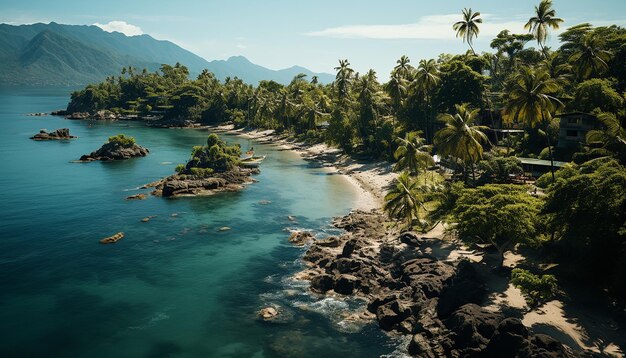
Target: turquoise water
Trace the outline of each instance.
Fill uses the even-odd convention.
[[[140,123],[72,121],[57,117],[27,117],[24,113],[43,112],[66,107],[69,90],[26,90],[12,93],[0,92],[0,156],[3,160],[0,178],[0,355],[4,357],[42,356],[66,357],[374,357],[393,352],[397,343],[384,336],[374,325],[356,326],[343,322],[341,313],[360,304],[310,296],[302,283],[288,279],[298,269],[303,251],[288,244],[286,228],[310,228],[323,235],[331,231],[330,218],[348,212],[357,196],[345,179],[309,165],[294,154],[231,136],[225,138],[268,156],[256,183],[242,191],[200,198],[163,199],[154,197],[141,201],[125,201],[125,196],[145,191],[134,188],[173,173],[176,164],[185,162],[192,146],[204,144],[207,130],[145,128]],[[70,163],[77,158],[98,148],[108,137],[120,133],[130,135],[152,152],[147,157],[112,163]],[[41,128],[52,130],[66,126],[79,140],[38,142],[27,139]],[[256,311],[269,304],[278,305],[284,313],[278,324],[257,321]],[[123,230],[127,236],[115,245],[100,245],[97,240]],[[156,216],[146,224],[139,221],[146,216]],[[287,215],[297,216],[298,223],[289,222]],[[231,227],[231,231],[218,232],[222,225]]]

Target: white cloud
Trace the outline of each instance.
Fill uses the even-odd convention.
[[[240,43],[235,46],[239,49],[245,49],[248,47]]]
[[[311,32],[304,34],[310,36],[344,38],[391,39],[431,39],[438,40],[455,38],[455,33],[451,25],[462,18],[460,14],[447,14],[445,15],[433,15],[420,17],[416,23],[408,24],[382,25],[349,25],[329,28],[318,31]],[[482,14],[483,22],[480,26],[480,36],[495,37],[502,29],[507,29],[515,33],[519,33],[526,32],[523,28],[525,21],[519,20],[513,21],[500,19],[488,14]]]
[[[124,21],[111,21],[106,24],[94,23],[93,25],[99,27],[105,31],[110,32],[119,32],[124,34],[127,36],[131,36],[142,35],[143,33],[140,27],[130,24]]]

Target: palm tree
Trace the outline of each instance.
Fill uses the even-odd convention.
[[[603,49],[602,40],[595,36],[586,35],[581,45],[570,58],[570,62],[574,63],[576,67],[578,75],[583,79],[588,79],[591,75],[600,73],[608,68],[608,62],[611,56],[611,52]]]
[[[404,79],[408,79],[411,71],[413,69],[411,65],[409,64],[410,60],[406,55],[402,55],[400,59],[396,61],[397,65],[393,68],[393,73],[397,73],[400,77]]]
[[[559,24],[564,21],[560,18],[556,17],[556,11],[552,7],[552,0],[541,0],[539,6],[535,6],[535,16],[531,17],[525,25],[524,28],[534,35],[545,56],[547,57],[547,52],[544,45],[548,37],[548,33],[549,29],[559,29]]]
[[[446,125],[435,134],[434,141],[435,145],[440,153],[445,156],[451,156],[471,165],[472,176],[475,181],[474,164],[482,158],[483,150],[482,144],[489,142],[487,136],[484,132],[488,127],[475,124],[480,109],[470,109],[468,104],[455,105],[457,114],[441,114],[438,119]]]
[[[350,87],[352,83],[354,73],[353,69],[349,67],[350,63],[346,60],[339,60],[339,66],[334,68],[337,72],[335,83],[338,93],[338,98],[340,103],[343,104],[345,100],[348,96]]]
[[[393,124],[395,128],[395,119],[400,111],[407,92],[405,79],[397,72],[393,71],[390,80],[384,86],[385,90],[391,99],[393,111]]]
[[[551,77],[549,73],[541,69],[534,71],[527,68],[523,68],[516,78],[508,92],[508,97],[503,112],[503,119],[510,123],[515,121],[522,122],[531,127],[535,127],[544,124],[548,140],[548,146],[551,164],[552,179],[554,180],[554,174],[553,155],[551,147],[550,138],[547,129],[552,118],[552,114],[563,105],[561,101],[553,95],[561,89],[557,81]]]
[[[456,22],[453,26],[453,28],[456,32],[456,37],[462,37],[464,42],[467,42],[473,54],[476,55],[472,45],[473,38],[477,37],[479,33],[479,29],[478,24],[482,23],[482,19],[480,17],[480,12],[472,12],[471,8],[464,8],[462,12],[463,20]]]
[[[559,55],[553,54],[543,60],[540,65],[541,69],[545,71],[556,81],[559,86],[563,87],[570,83],[572,79],[572,66],[568,63],[560,63]]]
[[[589,144],[599,144],[601,147],[599,151],[597,148],[591,150],[592,153],[599,153],[603,155],[613,155],[622,161],[626,156],[626,130],[617,119],[614,114],[608,113],[602,113],[598,116],[598,120],[604,125],[605,129],[598,129],[589,131],[586,136],[586,142]]]
[[[369,136],[377,126],[378,112],[378,97],[379,85],[377,81],[376,72],[371,68],[365,75],[359,77],[355,87],[358,93],[359,111],[356,128],[357,132],[365,144]]]
[[[417,181],[410,177],[407,172],[403,172],[397,177],[395,186],[386,194],[385,199],[384,210],[388,212],[389,216],[393,218],[400,218],[405,220],[409,230],[412,226],[413,220],[418,217],[419,211],[422,207],[425,211],[424,202],[424,198],[418,185]]]
[[[432,140],[431,120],[432,114],[432,99],[431,92],[436,88],[440,81],[439,68],[434,58],[429,60],[420,60],[419,65],[417,69],[415,83],[418,91],[423,94],[428,110],[426,117],[426,126],[425,130],[427,143]]]
[[[421,137],[419,132],[414,131],[406,133],[405,138],[398,137],[397,140],[399,145],[394,154],[397,162],[393,170],[408,170],[410,174],[415,175],[420,171],[435,163],[432,157],[428,152],[429,147],[425,144],[425,140]]]

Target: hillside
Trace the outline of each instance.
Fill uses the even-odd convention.
[[[223,81],[226,77],[238,77],[249,83],[254,84],[263,79],[275,81],[286,84],[298,73],[304,73],[311,77],[316,75],[321,83],[330,83],[334,77],[329,74],[317,74],[298,66],[280,70],[272,70],[253,63],[241,56],[232,57],[227,60],[208,61],[188,51],[169,41],[158,40],[148,35],[128,36],[117,32],[109,33],[96,26],[78,25],[66,25],[53,23],[47,24],[38,24],[16,26],[0,23],[0,86],[62,86],[81,85],[102,80],[108,76],[118,74],[121,68],[130,66],[156,71],[162,63],[172,64],[179,62],[188,67],[192,76],[196,75],[206,68],[215,73],[216,77]]]

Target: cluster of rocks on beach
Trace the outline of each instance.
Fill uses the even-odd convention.
[[[297,274],[296,278],[310,280],[310,290],[319,294],[357,295],[367,299],[367,314],[375,318],[380,328],[385,331],[413,336],[407,351],[413,356],[426,357],[569,357],[574,355],[564,345],[547,335],[537,334],[522,324],[520,319],[481,306],[488,294],[477,272],[476,264],[466,260],[447,262],[436,257],[429,248],[440,240],[424,238],[412,233],[400,233],[387,228],[385,215],[374,210],[369,212],[356,211],[335,220],[333,226],[345,230],[344,234],[317,240],[310,234],[292,234],[289,240],[298,245],[311,243],[303,258],[308,268]]]

